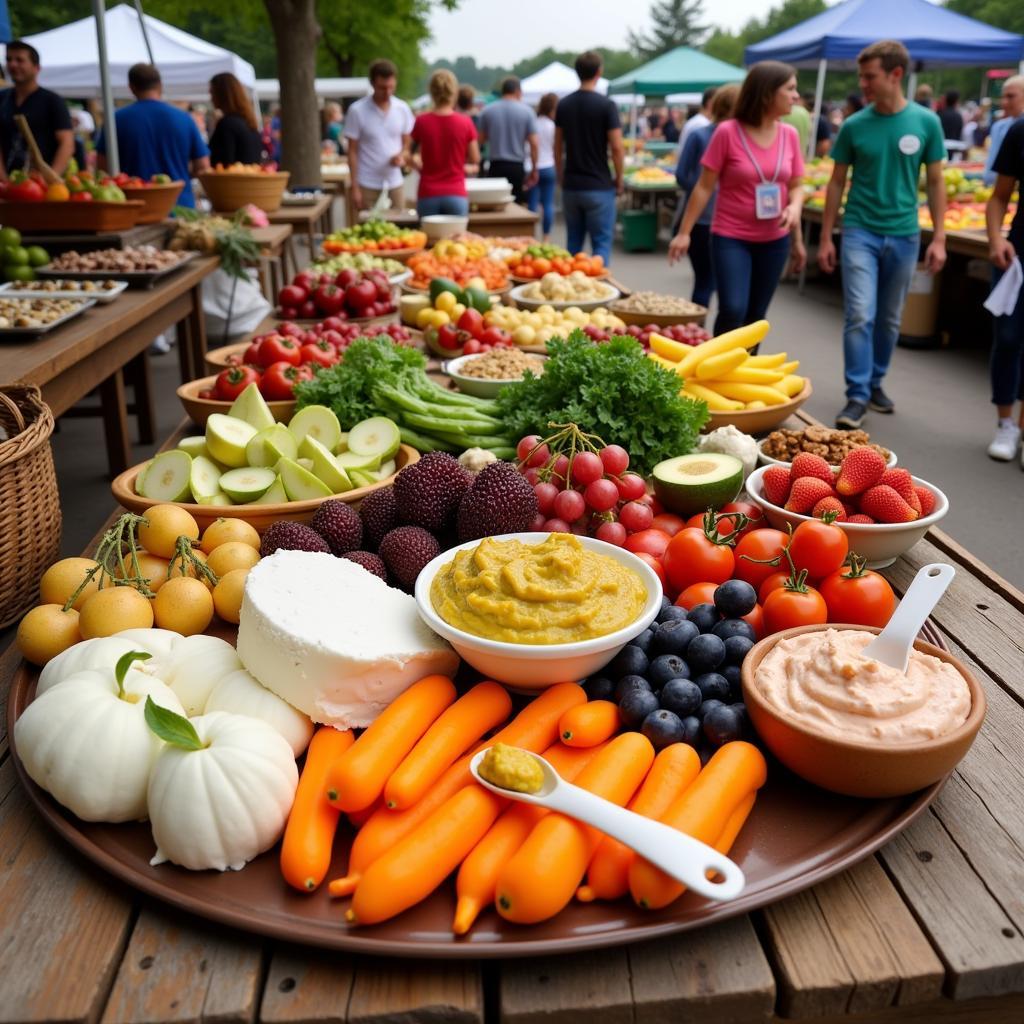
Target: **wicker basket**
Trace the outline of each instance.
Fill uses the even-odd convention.
[[[54,427],[52,414],[36,386],[15,384],[0,388],[0,420],[8,439],[0,441],[0,629],[10,625],[38,601],[40,577],[59,555],[62,519],[55,471],[49,439]]]
[[[199,179],[216,212],[233,212],[251,203],[268,213],[276,212],[280,207],[282,196],[289,179],[289,172],[261,173],[211,172],[199,174]]]

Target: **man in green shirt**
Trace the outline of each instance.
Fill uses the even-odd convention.
[[[844,298],[844,360],[847,404],[835,420],[840,428],[859,428],[868,409],[892,414],[895,405],[881,388],[898,338],[903,306],[919,253],[918,183],[921,164],[926,165],[928,204],[934,225],[933,238],[925,253],[926,270],[936,274],[945,263],[945,187],[941,170],[946,151],[939,117],[918,104],[909,104],[902,91],[910,56],[902,43],[889,40],[872,44],[858,55],[859,82],[869,106],[845,120],[831,149],[835,167],[827,189],[818,259],[822,271],[833,273],[837,262],[833,233],[850,166],[855,168],[843,220],[842,271]]]

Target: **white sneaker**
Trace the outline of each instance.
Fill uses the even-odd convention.
[[[987,450],[989,457],[999,461],[1012,461],[1016,456],[1021,440],[1021,429],[1011,421],[999,421],[994,437]]]

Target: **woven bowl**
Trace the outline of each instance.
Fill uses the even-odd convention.
[[[168,218],[184,188],[184,181],[176,181],[163,185],[153,185],[137,188],[127,187],[121,188],[127,199],[141,201],[145,204],[145,209],[139,217],[137,223],[142,224],[158,223]]]
[[[280,208],[282,196],[289,179],[289,172],[255,173],[211,172],[199,174],[199,179],[216,212],[234,212],[250,203],[268,213],[275,212]]]

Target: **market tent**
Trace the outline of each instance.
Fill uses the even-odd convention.
[[[536,104],[545,93],[554,93],[561,97],[576,91],[579,87],[579,80],[574,70],[561,62],[555,61],[521,81],[523,100],[530,104]],[[598,91],[603,94],[608,93],[609,81],[602,77],[598,83]]]
[[[215,46],[148,15],[143,15],[154,62],[160,71],[167,98],[206,98],[209,79],[218,72],[231,72],[251,91],[256,81],[253,66],[228,50]],[[62,95],[77,98],[92,98],[101,96],[100,70],[95,18],[90,17],[26,38],[41,54],[40,84]],[[116,98],[131,98],[127,83],[127,71],[133,64],[150,60],[137,13],[132,7],[122,4],[106,11],[104,20],[113,93]]]
[[[343,78],[315,78],[315,91],[318,98],[337,99],[365,96],[372,91],[367,77],[345,77]],[[262,101],[274,102],[280,99],[280,85],[278,79],[255,79],[255,90],[257,98]]]
[[[647,96],[664,97],[673,93],[686,93],[701,92],[708,87],[742,81],[745,76],[745,71],[687,46],[680,46],[617,78],[610,83],[611,94],[630,93],[641,93]]]

